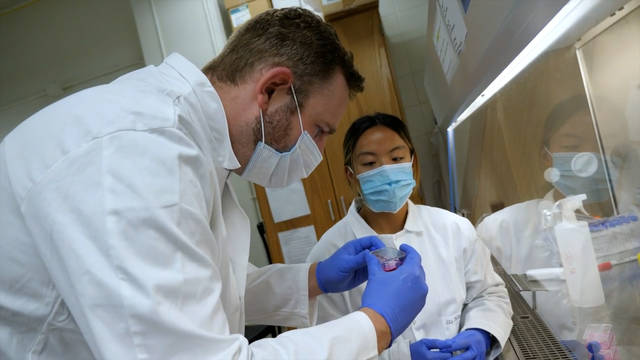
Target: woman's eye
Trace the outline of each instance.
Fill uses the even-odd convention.
[[[375,165],[375,162],[373,161],[369,162],[366,162],[361,164],[362,166],[369,167]]]
[[[397,162],[402,162],[404,159],[404,157],[394,157],[393,156],[392,161]]]

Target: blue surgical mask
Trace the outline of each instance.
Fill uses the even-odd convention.
[[[558,152],[551,154],[552,158],[553,166],[557,171],[557,175],[553,185],[559,191],[566,196],[581,194],[586,194],[587,198],[586,202],[600,202],[609,199],[609,190],[603,163],[599,154],[587,152],[578,153],[574,152]]]
[[[357,177],[359,181],[364,201],[368,208],[375,212],[387,212],[396,213],[407,201],[413,190],[416,183],[413,177],[412,164],[412,160],[411,162],[389,165],[385,165],[358,175]]]

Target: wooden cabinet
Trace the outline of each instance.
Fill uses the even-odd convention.
[[[339,214],[336,205],[336,200],[334,190],[331,184],[331,176],[329,170],[326,156],[323,160],[308,178],[302,180],[309,207],[311,211],[310,215],[303,216],[289,220],[275,223],[273,217],[267,198],[266,191],[262,186],[255,185],[257,199],[264,224],[266,240],[270,256],[273,263],[284,263],[284,258],[280,246],[278,234],[280,232],[310,225],[314,225],[315,231],[318,238],[328,229],[339,220]]]
[[[267,242],[273,262],[284,262],[278,238],[279,232],[313,224],[318,238],[335,223],[345,216],[354,196],[347,182],[344,170],[342,144],[346,132],[352,122],[361,116],[376,112],[386,112],[402,118],[401,110],[394,85],[394,81],[377,7],[368,6],[358,11],[342,17],[334,16],[334,20],[327,20],[332,24],[345,47],[353,53],[356,67],[365,78],[365,90],[350,101],[348,108],[334,135],[330,137],[325,148],[321,164],[303,183],[311,214],[279,223],[274,223],[264,188],[256,185],[256,193],[260,209],[265,225]]]
[[[331,21],[331,22],[344,46],[353,52],[356,67],[365,78],[365,91],[359,94],[349,103],[347,111],[336,132],[327,142],[325,156],[328,161],[332,182],[337,200],[340,204],[340,217],[344,217],[354,195],[347,182],[344,168],[342,144],[346,132],[353,121],[362,116],[376,112],[385,112],[402,117],[398,99],[395,90],[393,77],[381,24],[377,9],[375,8]]]

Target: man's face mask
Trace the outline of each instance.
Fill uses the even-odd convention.
[[[551,153],[553,167],[545,171],[545,178],[552,183],[556,189],[566,196],[581,194],[583,193],[587,195],[587,202],[600,202],[609,199],[609,192],[604,165],[599,154],[588,152],[558,152],[556,153]]]
[[[241,177],[256,184],[266,187],[285,187],[299,180],[308,176],[322,160],[322,155],[316,144],[312,139],[308,132],[303,129],[301,115],[293,86],[291,86],[291,90],[298,114],[301,134],[293,148],[286,152],[279,152],[265,143],[264,121],[261,108],[260,113],[262,136],[262,141],[258,142],[250,160]]]
[[[375,169],[357,175],[365,203],[373,212],[387,212],[396,213],[407,201],[413,190],[416,183],[413,178],[412,161],[409,162],[382,166]]]

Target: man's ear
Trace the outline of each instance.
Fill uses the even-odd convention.
[[[257,79],[255,90],[256,98],[259,108],[265,111],[271,106],[278,106],[282,103],[285,103],[290,98],[289,94],[289,90],[293,81],[293,73],[289,68],[281,66],[273,67],[262,71]]]

